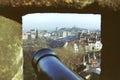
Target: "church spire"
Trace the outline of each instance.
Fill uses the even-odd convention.
[[[35,39],[38,39],[38,28],[36,28],[36,35]]]

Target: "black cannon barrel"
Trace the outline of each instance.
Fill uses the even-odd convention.
[[[33,58],[32,63],[36,73],[37,73],[38,80],[84,80],[80,77],[79,77],[68,68],[60,61],[58,57],[57,57],[55,52],[49,49],[45,48],[46,49],[42,49],[37,52],[36,53]]]

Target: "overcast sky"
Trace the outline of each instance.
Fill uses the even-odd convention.
[[[28,14],[24,16],[22,16],[22,24],[23,30],[27,30],[37,28],[41,30],[55,30],[57,26],[59,28],[57,29],[64,27],[70,27],[70,28],[74,26],[75,25],[77,27],[89,29],[97,29],[101,30],[101,15],[99,14],[81,14],[65,13],[35,13],[33,14]]]

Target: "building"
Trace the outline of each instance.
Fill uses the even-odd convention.
[[[38,29],[31,29],[31,30],[23,33],[23,40],[27,40],[27,39],[31,40],[29,39],[38,39],[39,38],[38,33]]]
[[[27,40],[28,39],[28,35],[25,34],[25,32],[22,36],[23,41],[24,40]]]
[[[50,37],[51,35],[51,34],[47,32],[42,36],[46,37]]]
[[[102,45],[101,41],[97,41],[95,42],[89,42],[88,45],[85,46],[85,51],[87,52],[100,51],[101,51],[102,47]]]
[[[31,38],[31,34],[28,30],[27,32],[24,32],[22,36],[22,39],[25,40],[30,39]]]
[[[72,35],[71,32],[67,31],[60,31],[59,33],[59,37],[64,38],[68,36],[71,36]]]
[[[36,39],[36,34],[32,33],[31,35],[31,39]]]

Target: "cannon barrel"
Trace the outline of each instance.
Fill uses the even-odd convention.
[[[46,49],[42,49],[38,51],[37,51],[33,58],[32,63],[33,66],[37,75],[38,79],[39,80],[83,80],[82,77],[79,77],[68,68],[64,65],[56,55],[56,53],[50,49],[44,48]]]

